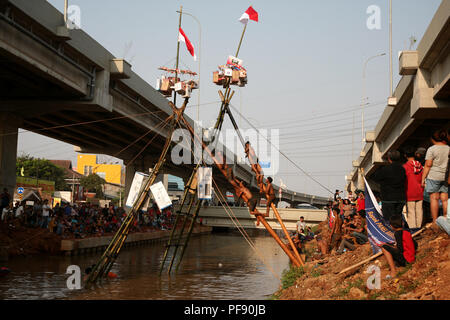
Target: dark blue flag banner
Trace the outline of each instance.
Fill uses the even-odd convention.
[[[389,222],[385,221],[383,216],[382,211],[366,179],[364,177],[365,185],[365,206],[367,227],[368,237],[374,254],[378,253],[381,250],[380,247],[385,244],[395,242],[394,233],[391,227]]]

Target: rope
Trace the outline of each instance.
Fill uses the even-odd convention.
[[[221,192],[214,178],[212,179],[220,196],[219,201],[230,219],[244,238],[250,246],[254,251],[255,253],[266,267],[271,272],[274,277],[278,279],[281,284],[281,280],[275,272],[272,267],[268,265],[262,255],[261,255],[256,247],[250,238],[250,237],[243,226],[240,223],[238,219],[235,215],[233,211],[229,206],[225,199],[224,195]],[[224,201],[226,205],[225,207],[224,204],[221,199],[221,196]]]
[[[146,136],[151,132],[154,131],[159,128],[164,129],[167,125],[168,122],[172,116],[169,116],[169,117],[164,120],[166,121],[161,122],[154,128],[149,130],[143,135],[130,144],[128,145],[117,153],[110,157],[110,159],[116,157],[121,153],[142,139]],[[128,165],[132,164],[137,157],[145,150],[152,141],[156,138],[157,134],[155,134],[155,135],[140,151],[133,159]],[[102,165],[103,164],[98,164],[97,166],[93,168],[93,171]],[[116,174],[113,178],[115,179],[117,176]],[[122,172],[119,173],[122,174]]]
[[[235,111],[254,129],[255,129],[257,133],[261,136],[272,146],[284,157],[298,169],[301,171],[312,180],[322,187],[324,189],[329,192],[329,193],[334,194],[333,192],[313,177],[307,172],[293,161],[284,153],[269,140],[264,135],[260,134],[259,130],[244,116],[232,105],[230,103],[230,105],[233,109]]]
[[[25,130],[18,132],[12,132],[1,134],[0,135],[1,136],[13,135],[18,134],[30,132],[37,132],[62,128],[82,125],[89,124],[104,122],[127,118],[132,118],[145,115],[152,115],[157,113],[164,112],[162,109],[158,111],[146,112],[142,113],[138,113],[125,116],[120,116],[106,119],[77,122],[69,124],[55,126],[40,128],[32,131],[30,130]],[[158,120],[163,120],[158,117]]]
[[[276,278],[282,283],[280,279],[273,269],[267,264],[262,256],[256,247],[251,240],[250,237],[235,215],[233,211],[226,202],[224,196],[221,192],[214,178],[212,178],[213,182],[216,187],[216,189],[219,193],[220,197],[218,197],[219,201],[232,222],[238,230],[249,245],[254,251],[258,257],[267,268],[273,275]],[[191,146],[190,152],[194,155],[194,152]],[[180,124],[178,122],[178,127],[182,128]],[[204,161],[202,159],[202,164],[206,165]],[[226,207],[224,204],[225,201]],[[223,203],[222,198],[224,201]]]
[[[137,157],[151,144],[158,135],[156,133],[153,137],[141,150],[128,164],[128,165],[132,164]],[[164,129],[172,118],[172,116],[169,116],[164,122],[164,124],[162,128],[160,129]]]

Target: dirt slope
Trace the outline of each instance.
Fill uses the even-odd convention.
[[[303,275],[297,279],[293,285],[276,293],[275,297],[285,300],[300,299],[332,299],[336,300],[343,299],[375,299],[388,300],[399,299],[450,300],[450,238],[444,233],[436,233],[429,229],[427,229],[415,238],[418,243],[418,250],[416,256],[416,262],[404,268],[398,268],[398,274],[397,279],[385,280],[385,276],[390,272],[385,258],[381,256],[355,269],[340,275],[338,273],[342,270],[359,262],[373,255],[369,244],[361,245],[354,251],[345,253],[341,255],[329,255],[319,260],[314,260],[306,263]],[[369,290],[365,284],[370,274],[365,272],[369,266],[375,264],[381,268],[381,290]],[[315,252],[317,245],[315,241],[308,242],[309,250]],[[326,224],[321,224],[320,228],[326,233]]]
[[[0,224],[0,246],[6,247],[10,258],[11,257],[21,255],[25,255],[43,253],[47,253],[54,254],[59,252],[61,245],[61,237],[53,233],[50,233],[47,229],[37,228],[27,228],[23,227],[18,224]]]

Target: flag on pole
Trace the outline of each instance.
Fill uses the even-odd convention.
[[[374,254],[379,252],[382,245],[395,242],[394,233],[391,226],[389,222],[384,219],[381,209],[378,204],[374,195],[366,179],[364,177],[365,185],[365,206],[367,227],[368,237]]]
[[[258,13],[250,6],[242,15],[239,20],[241,23],[246,24],[248,23],[248,20],[252,20],[258,22]]]
[[[196,56],[194,50],[194,48],[192,44],[182,29],[183,28],[179,28],[179,34],[178,41],[184,42],[186,45],[187,49],[193,57],[196,62]]]

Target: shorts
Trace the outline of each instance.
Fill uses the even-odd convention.
[[[383,245],[383,248],[391,254],[395,263],[397,267],[405,267],[407,262],[402,253],[396,248],[389,245]]]
[[[448,193],[448,188],[445,184],[445,181],[440,181],[436,180],[426,179],[426,183],[425,190],[427,193]]]

